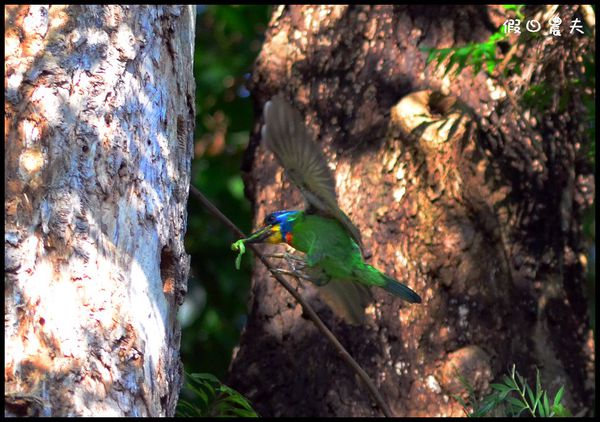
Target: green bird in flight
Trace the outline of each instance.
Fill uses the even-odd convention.
[[[279,94],[266,103],[264,110],[264,125],[262,129],[262,137],[267,148],[272,151],[292,183],[300,189],[306,202],[305,211],[287,210],[273,212],[265,218],[263,227],[244,240],[248,243],[285,243],[306,255],[301,261],[304,273],[302,277],[313,281],[318,287],[321,295],[333,310],[350,323],[357,324],[364,322],[364,308],[372,299],[369,286],[377,286],[411,303],[421,303],[421,297],[407,286],[364,262],[360,232],[345,213],[338,206],[333,176],[309,129],[298,111],[294,108]]]

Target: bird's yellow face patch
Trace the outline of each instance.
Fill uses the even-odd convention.
[[[247,238],[244,242],[251,243],[260,243],[264,242],[267,243],[276,244],[281,243],[283,238],[281,230],[281,225],[277,223],[278,224],[269,224],[265,226],[258,230]]]
[[[281,229],[279,224],[276,224],[270,228],[271,233],[269,237],[266,240],[267,243],[275,244],[279,244],[283,241],[281,233]]]

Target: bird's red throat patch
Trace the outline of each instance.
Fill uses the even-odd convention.
[[[285,236],[285,239],[286,243],[290,244],[290,246],[293,238],[293,236],[291,232],[287,232]]]

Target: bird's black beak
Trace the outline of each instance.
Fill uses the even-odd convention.
[[[273,233],[272,231],[273,225],[268,225],[251,234],[246,240],[245,243],[260,243],[264,241],[270,237]]]

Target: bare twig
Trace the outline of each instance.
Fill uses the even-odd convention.
[[[321,332],[330,342],[338,352],[342,358],[353,370],[366,385],[373,398],[386,417],[393,417],[393,414],[377,388],[363,368],[357,363],[338,340],[332,332],[328,329],[320,318],[312,308],[296,290],[279,274],[275,270],[274,266],[260,252],[254,244],[248,244],[260,261],[265,265],[272,275],[301,305],[305,313],[313,322]],[[234,233],[241,238],[246,238],[245,234],[213,205],[196,187],[190,185],[190,193],[217,218],[221,221]]]

